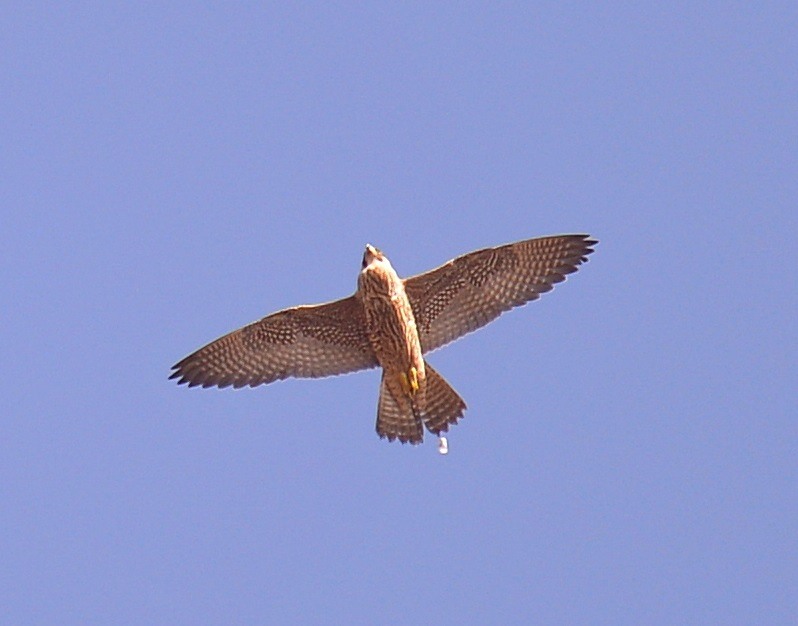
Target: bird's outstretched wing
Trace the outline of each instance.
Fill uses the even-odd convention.
[[[174,365],[170,378],[192,386],[242,387],[248,385],[252,387],[288,377],[321,377],[346,373],[377,366],[377,361],[366,334],[363,309],[355,295],[344,299],[323,304],[294,307],[280,311],[217,339]]]
[[[566,275],[575,272],[593,251],[592,246],[598,243],[587,235],[564,235],[531,239],[469,253],[456,258],[433,270],[406,279],[405,288],[414,312],[423,352],[429,352],[487,324],[506,311],[535,299],[541,294],[551,290],[554,284],[565,280]]]

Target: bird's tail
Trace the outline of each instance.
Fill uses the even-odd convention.
[[[422,417],[425,425],[430,432],[437,435],[447,431],[450,425],[454,425],[463,415],[466,405],[462,398],[440,374],[425,362],[426,380],[426,389]]]
[[[376,431],[381,438],[387,437],[390,442],[398,438],[403,443],[409,442],[413,444],[421,443],[423,439],[423,430],[421,414],[414,402],[403,392],[397,379],[392,379],[383,369],[379,395]]]
[[[380,389],[376,430],[380,437],[391,441],[398,439],[403,443],[419,444],[423,439],[423,423],[429,431],[436,435],[446,432],[451,424],[455,424],[463,415],[466,405],[464,401],[442,376],[428,364],[425,363],[426,381],[424,393],[419,397],[412,397],[404,393],[397,379],[393,379],[383,371]]]

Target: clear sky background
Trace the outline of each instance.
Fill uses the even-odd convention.
[[[798,461],[796,239],[798,231],[798,11],[795,3],[667,3],[667,7],[552,3],[234,4],[212,8],[196,3],[16,3],[0,14],[1,241],[0,606],[7,624],[508,623],[677,624],[787,624],[798,614]],[[186,389],[166,380],[172,363],[223,333],[284,307],[351,295],[367,241],[384,249],[401,275],[419,273],[467,251],[538,235],[588,232],[602,241],[590,261],[549,295],[428,357],[470,405],[464,420],[450,432],[450,455],[440,456],[434,436],[417,448],[379,440],[374,431],[379,371],[236,391]]]

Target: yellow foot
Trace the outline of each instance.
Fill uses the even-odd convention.
[[[413,366],[411,366],[406,374],[405,372],[400,373],[400,380],[405,393],[411,396],[415,395],[419,391],[418,374],[417,369]]]
[[[409,382],[412,394],[414,394],[418,391],[419,387],[418,378],[418,374],[417,369],[412,365],[409,370],[408,379],[409,377]]]

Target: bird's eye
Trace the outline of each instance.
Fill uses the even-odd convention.
[[[362,265],[362,269],[365,269],[367,266],[367,262],[366,255],[363,256]]]

